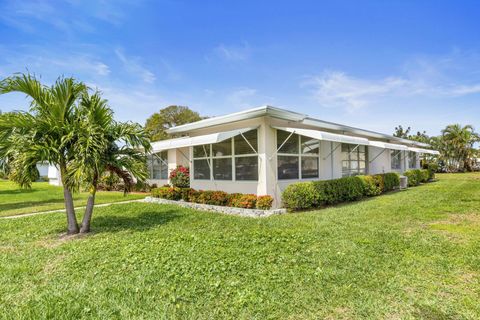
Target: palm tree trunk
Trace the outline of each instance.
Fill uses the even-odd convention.
[[[94,205],[95,203],[96,187],[95,185],[92,189],[88,198],[84,216],[82,222],[80,233],[86,233],[90,232],[90,228],[91,220],[93,213]]]
[[[72,191],[66,186],[64,176],[65,178],[66,169],[64,165],[60,165],[60,170],[61,178],[63,186],[64,194],[64,200],[67,218],[67,234],[77,234],[79,231],[78,223],[76,217],[73,200]]]
[[[79,232],[79,229],[78,224],[76,218],[73,202],[73,198],[71,190],[70,190],[66,187],[64,187],[64,198],[67,217],[67,223],[68,225],[67,234],[75,234]]]

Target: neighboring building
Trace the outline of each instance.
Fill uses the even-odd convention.
[[[191,187],[197,189],[270,195],[274,197],[276,206],[280,205],[281,193],[288,184],[300,181],[332,179],[351,175],[383,173],[393,171],[401,173],[408,169],[420,167],[420,155],[424,153],[439,154],[435,150],[422,149],[430,145],[384,134],[315,119],[302,114],[269,106],[264,106],[232,114],[207,119],[169,129],[168,133],[185,136],[180,138],[160,141],[152,143],[153,151],[149,158],[150,183],[161,185],[168,183],[168,173],[178,165],[189,166],[191,173]]]

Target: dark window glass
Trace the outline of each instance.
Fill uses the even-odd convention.
[[[299,169],[298,165],[299,157],[295,156],[278,156],[277,160],[278,174],[278,178],[279,180],[284,179],[298,179],[299,177]]]
[[[309,178],[318,178],[319,172],[319,161],[318,157],[302,157],[301,164],[302,179]]]
[[[301,136],[301,153],[304,154],[318,154],[319,152],[320,143],[318,140],[303,136]]]
[[[194,158],[200,158],[209,157],[210,155],[210,145],[201,145],[199,146],[194,146],[193,149],[193,154]]]
[[[230,158],[220,158],[218,159],[213,159],[213,178],[216,180],[232,180],[232,159]]]
[[[249,180],[258,181],[258,157],[256,156],[254,157],[239,157],[235,158],[235,176],[236,180]]]
[[[194,160],[194,179],[201,180],[210,180],[210,170],[209,166],[208,161],[207,159],[203,159],[201,160]]]
[[[259,151],[258,150],[258,144],[257,129],[246,132],[242,135],[238,135],[234,137],[235,155],[250,154],[254,154]],[[246,139],[250,144],[250,145],[244,140]],[[256,150],[252,150],[252,147],[254,148]]]
[[[290,135],[292,134],[289,132],[284,131],[280,130],[277,130],[277,149],[279,149],[278,153],[294,154],[298,154],[299,152],[299,141],[298,135],[294,134]],[[282,146],[281,148],[279,147]]]
[[[232,154],[231,145],[231,139],[228,139],[225,141],[214,144],[212,144],[212,147],[213,157],[228,156]]]

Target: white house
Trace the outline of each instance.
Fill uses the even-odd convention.
[[[332,179],[350,175],[383,173],[394,171],[401,173],[408,169],[419,168],[421,155],[425,153],[438,155],[437,151],[426,149],[429,145],[380,133],[315,119],[303,114],[269,106],[265,106],[207,119],[171,128],[168,132],[182,137],[152,143],[153,151],[149,158],[150,183],[168,184],[168,173],[178,165],[189,166],[191,174],[191,187],[196,189],[211,190],[221,190],[231,193],[238,192],[273,196],[275,200],[274,205],[279,205],[282,191],[288,184],[299,181]]]

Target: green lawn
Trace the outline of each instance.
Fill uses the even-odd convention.
[[[201,212],[158,204],[136,203],[98,208],[93,219],[94,234],[82,238],[66,240],[58,238],[65,228],[65,216],[59,213],[5,220],[0,219],[0,318],[44,318],[159,319],[163,318],[198,319],[480,319],[480,174],[459,174],[455,175],[440,175],[438,182],[349,204],[316,211],[256,219]]]
[[[9,181],[0,179],[0,217],[6,216],[59,209],[64,208],[63,197],[63,189],[60,187],[52,186],[45,182],[34,183],[31,189],[19,189],[17,185]],[[122,192],[98,192],[96,202],[97,204],[122,201],[143,198],[146,195],[134,194],[130,194],[125,197]],[[88,193],[82,192],[74,195],[74,202],[75,206],[85,206]]]

